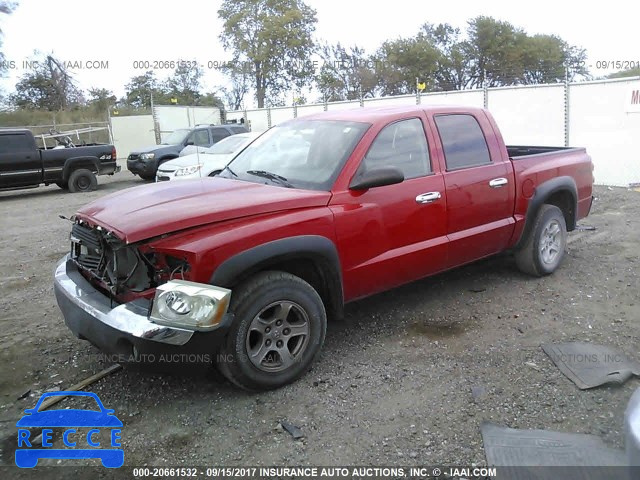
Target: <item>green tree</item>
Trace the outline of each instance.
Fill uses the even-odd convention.
[[[471,46],[469,42],[461,39],[461,31],[448,24],[440,24],[436,26],[427,23],[422,26],[421,32],[440,52],[437,62],[438,66],[435,75],[437,85],[436,89],[441,91],[454,90],[461,90],[470,87],[474,81],[474,71],[471,59]]]
[[[11,101],[17,108],[40,109],[55,111],[65,110],[69,108],[76,108],[84,104],[84,98],[81,91],[76,85],[75,81],[66,66],[50,54],[33,61],[36,66],[32,71],[23,75],[15,86],[16,93],[11,96]]]
[[[230,82],[229,86],[220,88],[224,99],[229,110],[240,110],[243,106],[245,97],[249,90],[249,84],[252,73],[247,62],[243,62],[238,64],[230,64],[222,70],[229,76]]]
[[[179,104],[188,105],[199,105],[202,98],[201,89],[202,88],[201,81],[203,74],[202,68],[196,62],[180,62],[173,74],[165,83],[165,87],[164,91],[173,98],[177,99]]]
[[[470,58],[476,80],[475,86],[486,86],[491,87],[503,85],[511,85],[520,83],[524,76],[523,52],[526,39],[526,35],[524,31],[507,22],[496,20],[490,17],[480,16],[469,21],[467,30],[470,46]]]
[[[522,54],[523,68],[523,83],[531,84],[562,82],[566,77],[568,71],[570,80],[577,76],[588,76],[588,72],[585,66],[586,54],[585,50],[570,46],[562,39],[554,35],[535,35],[526,37]]]
[[[438,70],[441,53],[436,47],[428,36],[421,32],[413,38],[401,38],[396,40],[384,42],[375,55],[376,71],[382,95],[395,95],[416,93],[416,78],[425,83],[427,90],[432,90],[437,84],[436,74]]]
[[[634,68],[620,71],[609,74],[606,78],[614,79],[619,78],[623,78],[640,76],[640,67],[636,67],[638,68]]]
[[[215,92],[210,92],[200,96],[199,100],[197,105],[202,106],[208,106],[220,108],[222,111],[226,110],[224,102]]]
[[[89,106],[93,106],[98,112],[103,112],[107,110],[112,106],[116,104],[117,99],[111,90],[103,88],[90,88],[88,91],[89,95],[88,104]]]
[[[147,71],[144,74],[132,77],[128,84],[125,87],[125,95],[124,99],[127,105],[137,108],[150,108],[152,95],[155,103],[160,104],[170,101],[161,83],[156,77],[153,71]]]
[[[224,47],[232,51],[233,59],[230,65],[241,65],[250,72],[259,108],[263,108],[267,97],[289,90],[292,84],[301,87],[311,82],[315,72],[309,58],[314,49],[313,34],[317,20],[315,11],[301,0],[225,0],[217,13],[223,21],[223,30],[219,37]]]
[[[346,48],[339,43],[335,45],[325,44],[319,50],[322,63],[316,78],[316,83],[324,101],[358,100],[361,96],[375,96],[377,85],[377,79],[375,69],[375,60],[367,55],[363,49],[357,46]]]

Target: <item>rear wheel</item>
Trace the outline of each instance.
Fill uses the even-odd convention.
[[[68,182],[68,187],[71,192],[84,192],[94,190],[97,186],[97,179],[94,173],[87,169],[79,169],[73,171],[70,176]]]
[[[306,282],[300,278],[284,272],[269,271],[260,273],[234,290],[229,310],[235,314],[235,320],[218,357],[218,369],[233,383],[247,390],[265,390],[277,388],[292,382],[306,373],[321,350],[326,331],[326,312],[319,294]]]
[[[515,253],[516,264],[520,270],[531,275],[538,276],[548,275],[554,272],[563,260],[566,248],[567,234],[565,218],[561,210],[553,205],[544,204],[538,212],[530,235],[525,245]]]

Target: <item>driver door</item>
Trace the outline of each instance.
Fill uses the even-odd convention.
[[[333,212],[344,277],[345,299],[350,300],[373,294],[432,274],[445,269],[447,261],[446,211],[446,199],[443,175],[432,164],[429,146],[432,142],[430,130],[425,131],[425,117],[414,117],[391,122],[379,131],[361,162],[354,179],[368,170],[383,167],[394,167],[402,171],[406,180],[396,184],[337,193],[333,196],[330,206]]]

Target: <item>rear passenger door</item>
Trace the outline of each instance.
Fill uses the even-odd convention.
[[[486,139],[496,137],[490,124],[484,114],[456,113],[454,114],[437,114],[433,117],[441,146],[445,170],[444,177],[447,201],[447,233],[449,240],[449,267],[460,265],[501,251],[506,247],[513,231],[514,183],[512,166],[508,159],[503,159],[498,146],[493,143],[489,146]]]
[[[394,167],[403,172],[405,180],[401,183],[360,190],[334,193],[330,206],[334,214],[334,223],[339,244],[344,275],[345,298],[352,299],[372,294],[425,276],[445,268],[447,253],[446,220],[446,203],[443,178],[440,172],[432,168],[431,157],[422,118],[408,118],[390,123],[380,130],[362,159],[352,181],[357,179],[366,171],[379,168]]]

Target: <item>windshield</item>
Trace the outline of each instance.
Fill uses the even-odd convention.
[[[169,134],[164,140],[161,144],[166,145],[175,145],[183,143],[185,138],[190,131],[189,129],[178,129]]]
[[[205,153],[212,154],[231,154],[243,145],[244,143],[249,141],[250,139],[245,136],[233,135],[232,136],[225,138],[206,150]]]
[[[316,120],[294,120],[270,129],[239,154],[219,176],[249,181],[316,190],[330,190],[344,163],[371,124],[342,121]]]

